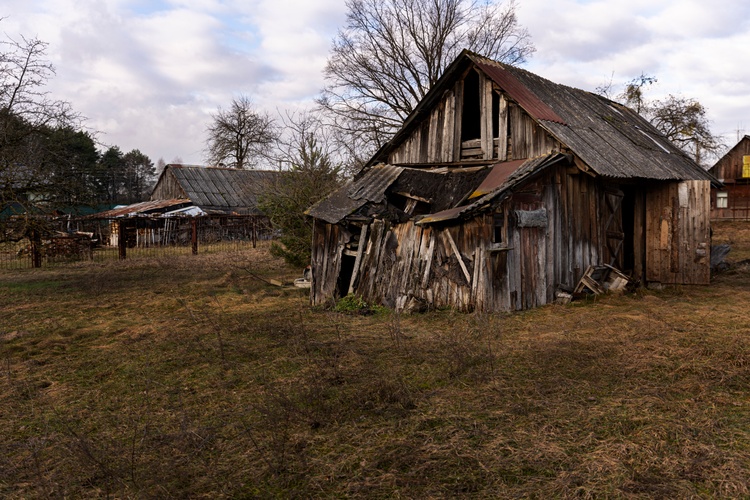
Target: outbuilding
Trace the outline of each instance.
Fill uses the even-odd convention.
[[[745,135],[737,144],[720,159],[709,171],[714,176],[723,184],[719,187],[712,189],[711,198],[711,220],[750,220],[750,136]]]
[[[316,305],[354,292],[367,301],[397,308],[448,307],[466,311],[504,311],[525,309],[553,302],[560,293],[572,291],[591,270],[605,265],[642,283],[708,284],[710,276],[710,186],[713,178],[633,110],[595,94],[555,83],[529,72],[464,51],[450,66],[393,137],[349,183],[307,211],[314,218],[311,300]]]

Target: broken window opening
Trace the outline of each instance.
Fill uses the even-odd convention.
[[[481,116],[479,88],[479,75],[474,69],[467,74],[464,82],[461,130],[461,142],[481,138]]]
[[[504,234],[504,213],[493,213],[492,242],[494,244],[501,244],[505,241]]]
[[[423,199],[417,196],[411,195],[407,193],[390,193],[388,196],[388,201],[394,206],[401,210],[409,216],[424,215],[431,213],[429,200]]]

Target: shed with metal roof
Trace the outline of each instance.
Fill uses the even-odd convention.
[[[355,179],[307,211],[316,220],[313,240],[311,301],[316,304],[353,292],[368,301],[398,308],[451,307],[463,310],[520,310],[552,302],[562,293],[576,290],[593,268],[607,266],[627,274],[634,283],[701,284],[709,283],[709,191],[713,178],[633,110],[596,94],[555,83],[529,72],[465,51],[451,64],[392,139],[377,152]]]
[[[260,215],[258,207],[258,197],[269,183],[279,174],[275,171],[248,170],[177,164],[170,164],[165,166],[151,194],[151,201],[179,198],[186,198],[205,212],[211,214]]]

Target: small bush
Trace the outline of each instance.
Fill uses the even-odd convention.
[[[348,294],[348,295],[340,299],[336,304],[334,308],[335,311],[347,314],[358,314],[363,315],[372,314],[374,311],[369,304],[360,297],[353,294]]]

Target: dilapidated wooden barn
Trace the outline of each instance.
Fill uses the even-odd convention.
[[[552,302],[560,290],[573,290],[590,266],[610,265],[641,281],[668,284],[707,284],[709,280],[709,206],[711,177],[633,110],[594,94],[551,82],[525,70],[501,64],[465,51],[454,61],[405,122],[401,130],[372,159],[354,180],[307,211],[314,219],[311,300],[315,305],[353,292],[368,301],[398,308],[449,307],[461,310],[502,311],[525,309]]]
[[[711,220],[750,220],[750,136],[746,135],[708,171],[724,184],[711,190]]]

